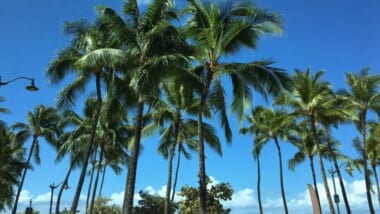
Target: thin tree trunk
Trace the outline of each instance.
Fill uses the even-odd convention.
[[[375,214],[371,194],[371,184],[370,177],[368,171],[368,159],[367,155],[366,132],[366,110],[362,110],[361,114],[360,112],[361,131],[362,137],[363,151],[362,156],[364,169],[364,173],[366,188],[366,192],[369,209],[369,210],[371,214]]]
[[[133,200],[135,188],[136,176],[137,172],[138,158],[140,147],[142,127],[143,120],[144,100],[142,95],[140,93],[137,108],[137,114],[135,130],[135,138],[133,144],[132,152],[129,164],[128,165],[128,172],[127,177],[125,195],[124,193],[123,209],[122,213],[125,214],[132,214],[133,204]]]
[[[65,188],[68,188],[68,180],[72,171],[73,167],[73,163],[70,163],[70,166],[66,175],[62,184],[58,193],[55,212],[57,214],[61,213],[60,212],[60,205],[61,197]]]
[[[315,170],[313,156],[308,156],[309,158],[310,165],[313,181],[314,188],[316,195],[317,200],[319,208],[320,211],[321,209],[321,205],[320,200],[319,193],[317,185],[316,175]]]
[[[330,190],[328,185],[327,178],[324,166],[323,159],[321,152],[320,145],[320,140],[317,133],[317,129],[316,128],[314,115],[311,115],[310,118],[310,123],[312,130],[313,135],[316,143],[318,153],[318,157],[320,168],[321,173],[325,190],[326,196],[328,202],[329,208],[331,214],[335,214],[335,210],[333,204],[333,202],[331,196]]]
[[[282,159],[281,149],[277,138],[275,137],[272,139],[276,142],[275,143],[278,153],[279,160],[279,164],[280,182],[282,198],[284,209],[284,213],[287,214],[288,214],[288,209],[286,199],[286,197],[283,178]]]
[[[101,147],[100,151],[100,155],[97,169],[97,173],[95,179],[92,195],[91,200],[89,214],[92,214],[93,212],[94,205],[95,201],[95,199],[97,188],[99,182],[100,170],[101,170],[100,165],[102,163],[104,154],[104,144],[102,144]]]
[[[174,202],[174,200],[176,188],[178,178],[179,170],[180,163],[181,153],[182,144],[178,144],[178,154],[177,163],[175,175],[173,187],[171,199],[171,202]]]
[[[91,159],[92,165],[90,179],[90,181],[88,187],[86,201],[86,211],[87,213],[90,205],[90,198],[92,197],[90,197],[92,186],[94,176],[96,160],[97,156],[97,152],[96,150],[93,154],[92,161]]]
[[[197,118],[198,122],[198,142],[199,174],[199,189],[200,187],[199,196],[199,200],[200,204],[199,209],[199,214],[207,214],[207,186],[206,175],[205,162],[204,139],[204,134],[202,124],[203,126],[203,112],[206,101],[208,94],[210,85],[212,78],[212,71],[208,71],[206,79],[205,84],[203,87],[201,98],[199,106],[198,114]]]
[[[19,185],[18,184],[18,189],[16,195],[14,205],[12,210],[12,214],[16,214],[17,212],[17,208],[20,195],[25,179],[28,169],[28,167],[25,167],[23,171],[22,178]],[[34,135],[33,138],[32,144],[30,149],[29,152],[27,160],[27,165],[30,165],[31,159],[34,149],[35,145],[36,145],[38,136]]]
[[[260,158],[258,154],[257,156],[257,160],[256,158],[257,166],[257,193],[259,208],[260,214],[263,214],[263,210],[261,196],[261,175]]]
[[[102,196],[102,192],[104,183],[105,177],[106,172],[107,164],[105,164],[104,163],[102,176],[101,183],[99,191],[99,196],[98,194],[99,197]]]
[[[97,102],[97,108],[95,113],[91,131],[90,139],[87,147],[81,172],[78,182],[72,205],[70,211],[70,213],[75,214],[78,206],[80,196],[84,182],[86,174],[88,163],[91,155],[95,137],[97,125],[98,121],[99,121],[100,113],[102,105],[102,100],[100,84],[100,76],[99,72],[97,73],[96,74],[96,80]]]
[[[165,214],[173,213],[173,210],[171,210],[170,201],[171,186],[172,180],[172,170],[173,160],[175,153],[176,146],[178,143],[179,131],[179,127],[180,115],[178,111],[176,115],[176,120],[174,123],[174,144],[171,145],[170,151],[169,155],[170,155],[169,159],[168,168],[168,176],[166,193],[166,197],[164,211]]]
[[[343,181],[342,174],[341,176],[340,168],[337,161],[336,157],[331,146],[330,134],[327,126],[324,126],[325,134],[327,138],[327,144],[329,152],[330,153],[332,157],[335,170],[336,171],[338,176],[342,194],[343,196],[344,201],[347,214],[351,214],[351,210],[349,204],[348,199]]]
[[[170,195],[171,191],[172,175],[172,165],[175,152],[176,142],[175,143],[171,145],[170,151],[169,153],[168,170],[168,175],[166,193],[165,202],[164,213],[167,214],[172,213],[172,211],[170,209]]]
[[[375,176],[376,185],[377,189],[377,195],[379,204],[380,206],[380,188],[378,179],[378,175],[376,169],[376,164],[371,164],[374,176]]]

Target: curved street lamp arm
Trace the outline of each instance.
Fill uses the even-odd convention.
[[[34,83],[34,78],[23,77],[22,75],[22,77],[18,77],[8,81],[2,82],[1,77],[0,75],[0,85],[6,85],[19,79],[24,79],[32,81],[33,85]]]

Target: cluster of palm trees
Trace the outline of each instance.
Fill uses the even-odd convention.
[[[27,171],[30,167],[32,153],[38,163],[39,137],[43,138],[57,149],[57,162],[67,155],[70,160],[67,173],[58,194],[56,209],[58,214],[61,196],[72,171],[79,168],[80,172],[70,212],[75,214],[88,170],[90,175],[86,207],[91,214],[96,196],[101,194],[107,166],[119,174],[124,166],[128,167],[122,213],[132,213],[136,176],[142,138],[157,132],[161,133],[158,150],[168,161],[168,172],[165,213],[170,213],[169,205],[174,198],[181,154],[188,158],[191,150],[197,152],[199,167],[200,207],[199,214],[207,213],[206,199],[207,189],[205,154],[205,142],[219,154],[223,153],[214,125],[207,122],[218,116],[226,141],[231,142],[232,131],[229,122],[226,88],[232,88],[231,109],[241,122],[251,106],[253,90],[267,97],[274,96],[273,108],[255,107],[247,118],[252,126],[240,129],[244,133],[251,133],[255,136],[253,153],[258,165],[258,176],[260,176],[259,157],[261,148],[271,140],[275,143],[279,157],[281,186],[284,209],[288,213],[282,173],[281,141],[289,141],[300,150],[290,164],[291,168],[307,157],[310,161],[316,191],[318,196],[313,158],[317,154],[330,211],[334,213],[322,158],[332,160],[339,176],[342,181],[337,161],[348,158],[338,152],[337,143],[329,133],[329,129],[342,123],[354,122],[362,134],[358,147],[361,157],[352,162],[364,169],[370,211],[374,213],[370,190],[371,181],[367,161],[376,170],[379,134],[374,121],[369,137],[367,113],[371,110],[380,111],[379,76],[370,76],[367,69],[358,75],[347,73],[347,82],[352,90],[333,92],[330,84],[321,80],[322,72],[298,71],[291,78],[284,70],[274,67],[271,59],[248,62],[225,62],[224,56],[236,54],[242,46],[254,50],[261,35],[281,33],[281,17],[276,13],[261,9],[247,2],[227,1],[220,4],[189,0],[183,10],[179,11],[172,0],[156,0],[146,6],[138,5],[137,0],[126,0],[123,6],[123,17],[110,7],[97,6],[97,18],[93,23],[83,20],[65,23],[63,31],[72,37],[71,43],[65,48],[49,63],[46,74],[51,83],[69,82],[59,93],[56,108],[41,105],[28,115],[28,124],[15,124],[8,128],[3,124],[1,141],[11,158],[4,159],[17,166],[11,171],[5,171],[1,167],[0,176],[3,183],[3,171],[14,177],[5,184],[9,191],[0,194],[6,194],[10,200],[0,201],[0,209],[13,204],[13,214],[17,209],[18,200]],[[80,100],[84,100],[82,113],[75,112],[72,108]],[[26,147],[22,143],[30,137],[32,141],[27,158],[24,157]],[[172,178],[173,163],[176,152],[178,156],[174,182]],[[260,184],[258,179],[258,193],[261,213]],[[18,187],[13,202],[13,190],[14,186]],[[346,209],[350,212],[348,201],[345,194]],[[342,192],[344,187],[341,181]]]
[[[275,98],[270,108],[259,106],[255,107],[247,118],[250,125],[240,130],[244,135],[248,133],[254,135],[253,150],[253,155],[257,163],[258,174],[257,187],[260,212],[263,212],[261,203],[260,188],[260,163],[259,158],[262,147],[270,141],[274,142],[278,151],[280,183],[284,208],[284,212],[288,213],[284,187],[281,150],[279,139],[296,147],[298,151],[289,162],[289,169],[294,170],[299,163],[309,160],[317,201],[320,208],[320,198],[317,183],[313,156],[317,156],[330,213],[335,213],[327,179],[324,159],[332,162],[334,174],[337,172],[347,214],[351,211],[340,168],[342,164],[346,165],[346,170],[351,170],[355,167],[363,171],[365,180],[368,205],[370,213],[376,213],[371,198],[372,187],[370,175],[373,174],[377,185],[377,193],[379,193],[378,181],[376,167],[379,162],[378,149],[379,142],[380,94],[380,75],[369,75],[369,69],[365,68],[357,74],[353,73],[346,73],[346,81],[349,91],[341,89],[334,92],[331,84],[322,79],[323,71],[318,71],[313,75],[309,68],[305,71],[296,70],[292,77],[291,87]],[[361,134],[361,138],[353,140],[361,157],[353,159],[340,152],[339,147],[339,142],[333,138],[330,132],[332,128],[338,128],[339,125],[353,123]],[[374,111],[378,119],[368,121],[368,113]],[[372,172],[367,168],[372,165]]]

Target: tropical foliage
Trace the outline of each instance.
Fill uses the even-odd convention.
[[[308,161],[319,205],[322,191],[317,187],[318,177],[322,179],[330,213],[335,213],[327,177],[326,163],[333,166],[330,172],[337,173],[347,213],[352,213],[340,167],[352,163],[364,174],[369,212],[375,213],[371,195],[371,184],[375,183],[380,204],[380,188],[377,170],[380,158],[380,125],[380,75],[370,75],[368,67],[357,73],[346,72],[347,89],[333,91],[333,84],[324,80],[322,71],[303,70],[297,69],[287,72],[274,66],[274,61],[267,59],[251,59],[247,62],[225,60],[238,53],[243,48],[249,51],[255,51],[262,36],[281,33],[283,20],[279,14],[258,7],[248,1],[211,1],[189,0],[182,10],[178,12],[174,0],[155,0],[147,5],[140,5],[137,0],[125,0],[121,16],[113,9],[103,5],[96,7],[97,14],[95,22],[81,20],[64,23],[64,31],[72,40],[48,65],[46,74],[51,83],[65,83],[58,95],[56,107],[36,106],[34,111],[29,112],[25,123],[18,122],[9,126],[0,120],[0,212],[13,207],[12,213],[16,213],[20,194],[31,166],[40,163],[39,151],[45,141],[57,151],[55,161],[59,164],[69,163],[58,194],[55,213],[59,213],[62,194],[70,179],[78,179],[77,184],[69,183],[76,191],[70,209],[62,212],[74,213],[77,209],[84,184],[88,183],[86,209],[88,213],[174,213],[177,209],[181,213],[230,213],[231,209],[223,207],[223,202],[231,200],[233,191],[228,183],[213,184],[208,178],[206,168],[206,145],[222,157],[223,151],[222,142],[231,143],[233,132],[240,129],[241,134],[252,134],[252,154],[256,164],[257,182],[257,195],[260,213],[264,213],[261,195],[262,172],[261,151],[273,142],[278,160],[279,185],[284,213],[288,213],[288,205],[286,197],[286,179],[283,175],[285,162],[292,171],[303,162]],[[143,141],[153,135],[158,136],[149,146],[154,147],[162,157],[168,160],[167,178],[161,178],[167,187],[164,198],[143,191],[139,192],[141,198],[138,205],[133,207],[138,166]],[[199,187],[184,186],[178,194],[183,198],[179,202],[175,200],[181,157],[190,159],[194,152],[198,155]],[[122,207],[108,205],[109,199],[102,197],[109,169],[119,176],[125,169],[127,174]],[[354,146],[359,152],[359,157],[349,157],[341,153],[341,143],[334,139],[334,133],[343,124],[354,125],[360,133]],[[270,103],[266,106],[253,103],[253,95],[255,91]],[[290,146],[295,152],[290,160],[283,160],[282,149]],[[233,118],[243,127],[232,127],[229,122]],[[0,113],[11,112],[7,109],[0,107]],[[81,171],[78,178],[74,178],[77,169]]]
[[[207,203],[206,201],[208,212],[213,213],[228,214],[231,210],[228,208],[224,208],[222,202],[228,201],[232,199],[233,190],[231,186],[227,183],[222,183],[214,184],[211,179],[207,178],[207,183],[209,186],[207,190]],[[185,198],[179,202],[179,212],[185,214],[190,214],[199,212],[200,203],[198,199],[200,190],[198,186],[198,188],[191,187],[186,185],[181,188],[179,195]]]

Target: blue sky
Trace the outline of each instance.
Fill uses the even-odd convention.
[[[242,51],[234,60],[248,61],[265,58],[273,58],[278,63],[274,64],[291,72],[296,68],[304,70],[309,67],[314,71],[321,69],[325,71],[324,78],[332,83],[335,89],[345,87],[344,73],[349,71],[356,72],[369,65],[371,74],[380,73],[380,26],[379,22],[380,2],[376,0],[359,1],[355,0],[320,1],[306,0],[302,1],[292,0],[285,1],[269,0],[255,1],[260,6],[283,14],[285,31],[282,36],[262,37],[255,52]],[[95,16],[94,6],[100,4],[108,5],[119,12],[122,4],[121,0],[84,0],[80,1],[70,0],[19,0],[15,1],[4,0],[0,8],[0,74],[4,82],[19,76],[34,77],[40,90],[34,94],[23,89],[29,82],[21,80],[0,88],[0,95],[7,100],[0,105],[13,111],[11,115],[1,115],[1,120],[6,121],[9,125],[17,121],[25,122],[27,112],[33,110],[36,105],[54,106],[56,95],[63,85],[50,85],[45,77],[45,70],[50,60],[54,58],[59,50],[67,45],[70,38],[62,34],[63,21],[76,21],[82,17],[92,21]],[[224,155],[222,159],[211,152],[207,151],[207,173],[218,182],[230,182],[235,192],[233,200],[225,205],[233,208],[233,213],[257,213],[256,184],[256,168],[251,155],[252,137],[238,135],[239,123],[231,120],[234,133],[232,145],[223,144]],[[29,200],[33,198],[33,206],[43,213],[47,213],[50,197],[49,184],[61,182],[68,166],[66,162],[54,163],[55,153],[53,149],[41,140],[41,164],[28,173],[19,207],[23,211]],[[140,158],[135,192],[148,188],[153,192],[159,194],[166,182],[167,163],[156,152],[158,138],[142,140],[145,148]],[[274,145],[270,143],[262,152],[262,176],[266,179],[262,180],[262,190],[266,213],[282,213],[277,165],[277,157]],[[291,213],[311,213],[311,207],[308,201],[307,184],[312,182],[307,163],[296,168],[296,172],[288,172],[285,167],[285,187]],[[353,209],[359,212],[366,204],[362,175],[356,172],[354,178],[344,175]],[[108,172],[103,195],[113,198],[115,203],[119,203],[125,187],[126,171],[118,177]],[[184,184],[197,185],[197,157],[195,153],[191,161],[182,160],[179,188]],[[341,150],[352,157],[356,155],[351,146],[351,140],[359,134],[350,126],[345,126],[334,132],[343,145]],[[64,203],[61,207],[68,207],[76,189],[72,188],[64,192]],[[283,144],[283,159],[288,160],[296,151],[288,145]],[[79,173],[74,173],[69,182],[70,186],[75,187]],[[256,104],[261,104],[260,98],[256,97]],[[85,196],[86,184],[82,192]]]

